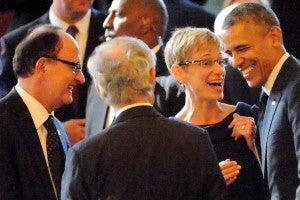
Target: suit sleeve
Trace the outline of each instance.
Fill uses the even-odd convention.
[[[91,199],[88,192],[87,191],[85,186],[87,186],[91,184],[86,182],[85,181],[86,176],[83,175],[84,171],[81,167],[80,162],[79,156],[73,148],[69,148],[66,159],[65,170],[62,178],[61,193],[61,199],[64,200],[68,199],[77,200],[86,200]]]
[[[217,157],[213,149],[213,147],[209,137],[207,133],[206,132],[204,139],[204,141],[202,145],[203,149],[202,148],[204,160],[202,164],[202,166],[205,162],[205,172],[206,180],[204,188],[204,192],[203,199],[212,200],[220,200],[227,199],[226,185],[218,163]]]

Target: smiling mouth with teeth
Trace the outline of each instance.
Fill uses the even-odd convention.
[[[247,75],[253,68],[253,66],[251,66],[249,67],[245,68],[247,69],[241,70],[241,72],[243,75]]]
[[[208,82],[209,85],[217,86],[222,87],[223,83],[223,81],[211,81],[213,82]]]

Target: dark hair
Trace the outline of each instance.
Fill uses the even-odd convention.
[[[58,32],[63,29],[58,27],[50,25],[42,25],[33,29],[18,45],[15,50],[13,61],[13,66],[14,72],[16,77],[27,77],[32,73],[36,63],[38,59],[44,56],[56,56],[62,47],[62,43]]]
[[[235,8],[228,14],[224,20],[222,27],[222,29],[227,29],[236,24],[241,22],[246,23],[252,23],[257,24],[263,26],[267,28],[274,26],[280,26],[280,23],[275,13],[269,8],[257,3],[244,3],[239,5]]]

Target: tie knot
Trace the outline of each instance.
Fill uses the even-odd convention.
[[[260,97],[260,102],[262,106],[264,106],[268,103],[267,102],[269,96],[264,92],[263,92]]]
[[[53,119],[52,115],[50,115],[46,121],[45,120],[44,125],[48,132],[48,134],[53,134],[53,133],[55,134],[56,133],[56,129]]]
[[[78,32],[79,32],[76,26],[75,25],[71,25],[67,28],[66,32],[70,34],[74,39],[76,35]]]

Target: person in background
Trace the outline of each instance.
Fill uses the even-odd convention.
[[[204,130],[184,122],[175,121],[164,117],[153,108],[155,80],[155,56],[148,46],[140,40],[132,37],[117,37],[98,46],[88,61],[88,68],[95,82],[97,91],[101,98],[116,111],[116,117],[111,126],[100,133],[82,141],[72,147],[68,152],[65,171],[62,182],[62,194],[61,199],[165,199],[196,199],[217,200],[226,198],[225,185],[215,154],[208,136]]]
[[[169,20],[166,33],[164,39],[164,43],[166,43],[171,36],[172,33],[176,28],[180,28],[188,26],[195,27],[205,27],[211,29],[209,30],[213,30],[213,26],[216,15],[217,14],[209,10],[203,6],[196,3],[190,0],[164,0],[165,3],[168,10],[169,16]]]
[[[254,3],[258,3],[262,4],[266,6],[270,6],[270,4],[269,0],[224,0],[222,7],[222,9],[223,9],[234,4],[247,3],[251,2]]]
[[[86,69],[86,63],[89,56],[96,46],[100,43],[99,36],[104,35],[104,31],[100,24],[105,20],[105,15],[98,11],[92,8],[93,0],[78,1],[66,0],[53,0],[52,4],[48,12],[41,17],[6,34],[0,40],[1,45],[0,66],[0,98],[5,95],[13,88],[17,81],[13,73],[12,60],[16,46],[26,35],[28,31],[38,25],[45,24],[50,24],[61,27],[65,30],[74,35],[74,37],[79,44],[82,69],[86,79],[85,83],[77,87],[72,91],[74,100],[72,104],[63,106],[55,111],[55,116],[62,121],[69,135],[72,145],[85,137],[85,113],[87,94],[87,90],[90,82],[90,78]]]
[[[283,38],[279,20],[274,12],[269,8],[257,3],[245,3],[239,5],[231,11],[225,19],[220,34],[224,44],[224,49],[229,57],[233,67],[240,71],[250,87],[262,87],[263,93],[260,100],[260,107],[258,125],[258,134],[256,136],[256,143],[259,154],[264,181],[269,190],[271,199],[300,199],[299,175],[300,171],[300,147],[299,143],[300,139],[300,100],[300,62],[286,51],[283,42]]]
[[[237,199],[252,200],[264,199],[262,175],[260,169],[253,137],[255,130],[255,124],[254,119],[256,110],[247,104],[240,102],[236,105],[231,105],[219,102],[223,97],[223,90],[225,75],[225,71],[224,67],[226,59],[222,59],[222,45],[220,39],[212,32],[205,28],[197,28],[187,27],[175,31],[166,45],[165,52],[166,63],[171,73],[182,86],[185,92],[185,105],[175,117],[175,119],[179,119],[200,127],[205,128],[208,132],[221,167],[224,178],[226,182],[229,195],[229,199],[233,200]]]
[[[0,154],[1,158],[0,165],[0,199],[29,200],[35,199],[40,200],[44,199],[51,200],[59,200],[60,192],[61,177],[63,172],[65,160],[65,155],[70,144],[67,134],[62,124],[57,118],[53,116],[53,111],[64,104],[70,104],[72,101],[72,88],[79,84],[83,84],[85,80],[80,67],[79,47],[75,40],[61,29],[50,25],[44,25],[33,30],[16,48],[13,63],[14,72],[18,81],[16,86],[5,97],[0,100]]]

